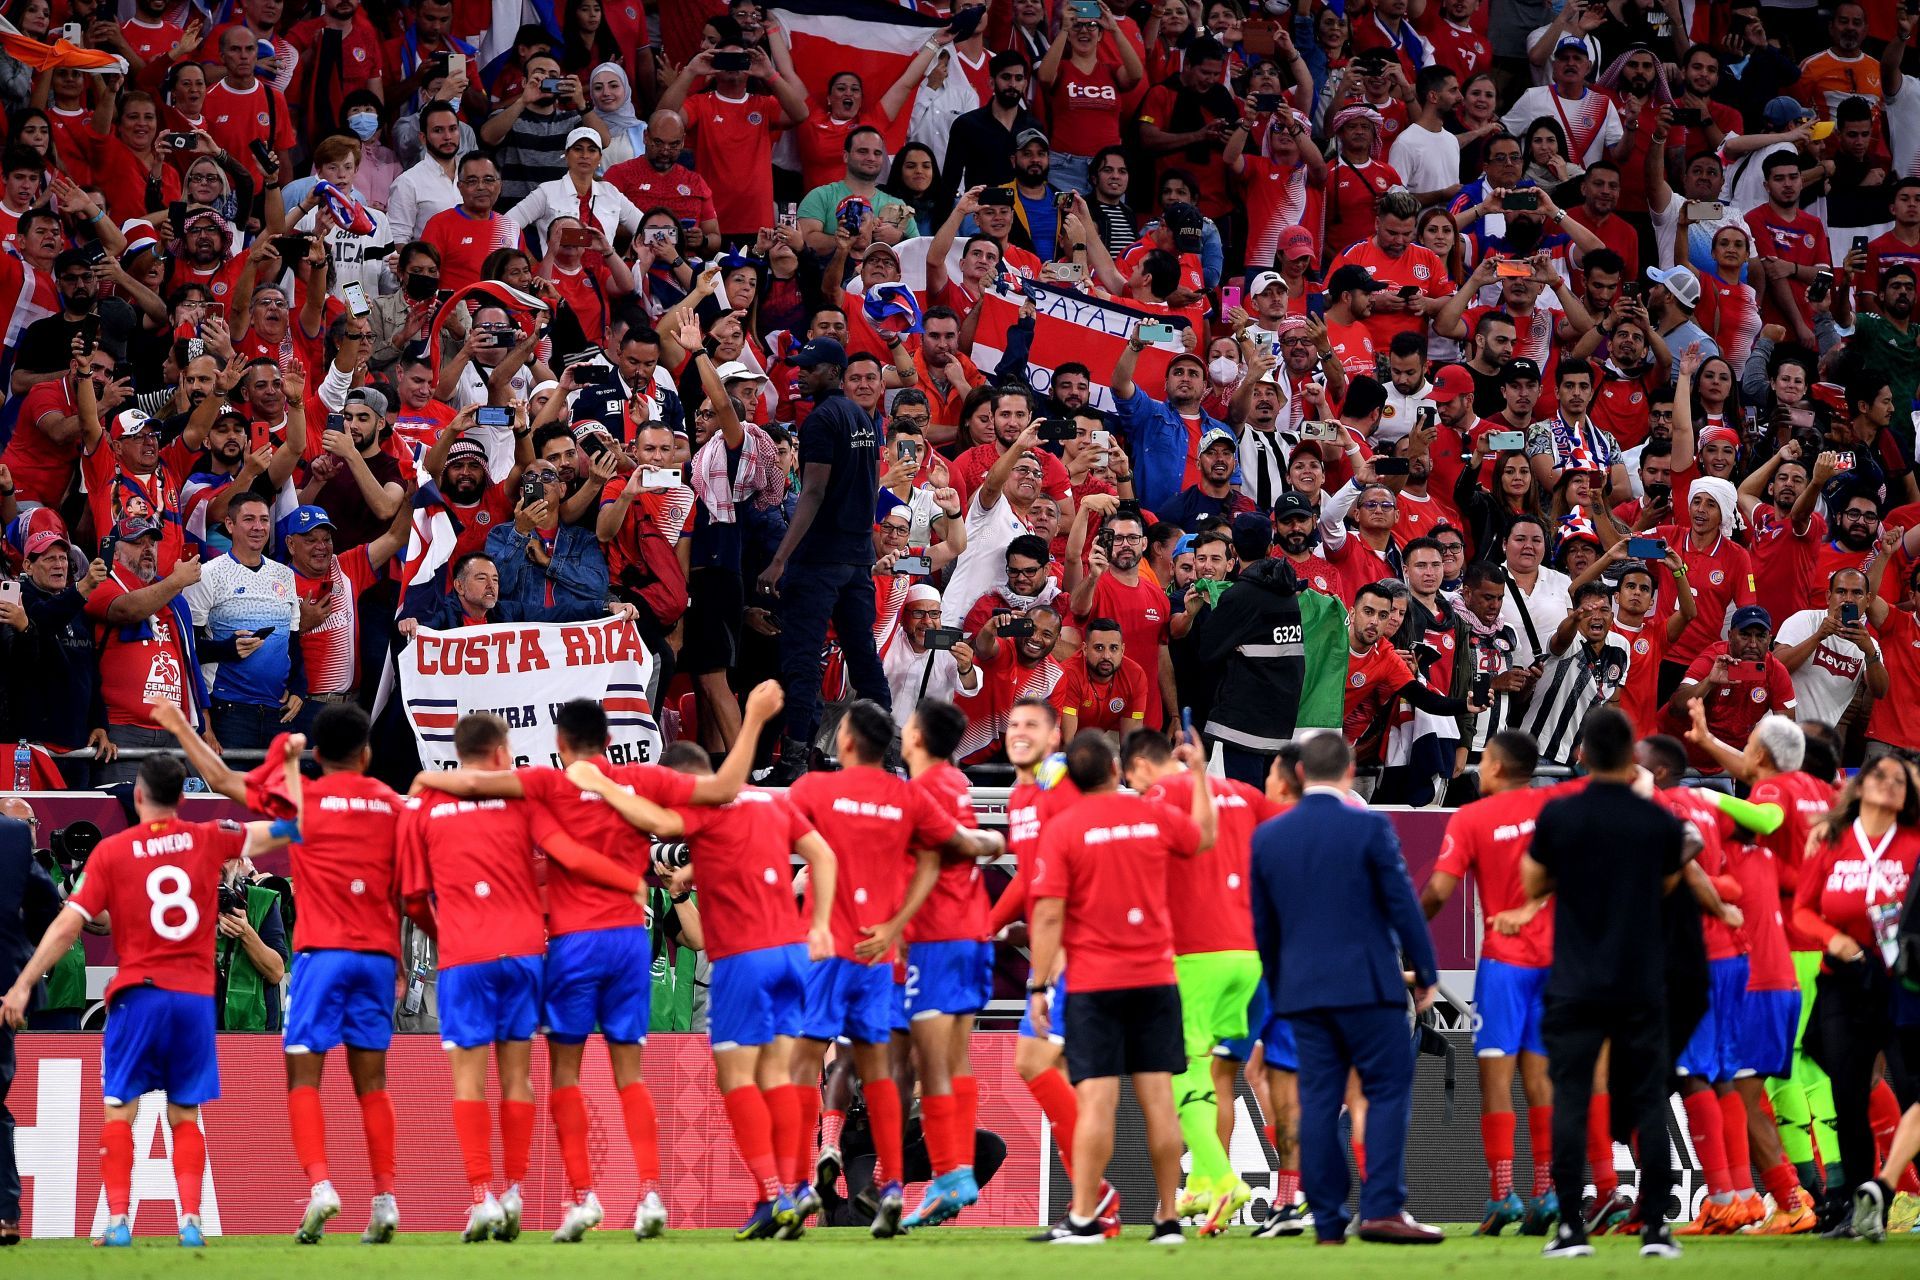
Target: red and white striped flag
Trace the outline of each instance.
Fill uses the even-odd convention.
[[[850,71],[860,75],[868,105],[876,104],[901,76],[921,46],[947,22],[883,0],[776,0],[770,11],[789,35],[793,62],[813,103],[823,102],[830,79],[841,72]],[[897,117],[883,128],[889,154],[903,146],[911,118],[913,101],[910,96]]]
[[[1113,398],[1106,380],[1140,322],[1157,321],[1181,330],[1189,324],[1184,316],[1145,311],[1107,299],[1098,299],[1069,288],[1021,280],[1016,294],[1005,283],[984,293],[978,305],[981,310],[972,359],[984,372],[997,366],[1005,353],[1007,333],[1018,320],[1026,297],[1031,296],[1036,306],[1035,331],[1028,359],[1028,380],[1034,389],[1044,394],[1051,385],[1052,371],[1063,363],[1077,362],[1090,368],[1094,403],[1103,410],[1113,409]],[[1134,383],[1154,390],[1163,386],[1168,364],[1184,350],[1177,337],[1148,346],[1139,353],[1134,372]]]

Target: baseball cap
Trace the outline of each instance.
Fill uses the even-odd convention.
[[[824,337],[811,340],[796,349],[788,358],[788,363],[797,368],[810,368],[829,364],[844,370],[847,364],[846,351],[838,341]]]
[[[1789,96],[1781,95],[1769,100],[1763,109],[1763,114],[1768,123],[1777,131],[1787,130],[1800,120],[1810,118],[1817,114],[1813,108]]]
[[[1213,427],[1203,432],[1197,444],[1196,455],[1203,454],[1212,446],[1219,443],[1225,443],[1237,450],[1238,442],[1232,431],[1222,427]]]
[[[1030,144],[1036,142],[1042,145],[1050,145],[1048,137],[1044,131],[1037,127],[1028,127],[1015,136],[1015,147],[1016,151]]]
[[[1279,248],[1283,257],[1289,259],[1297,257],[1312,257],[1316,249],[1313,235],[1303,227],[1296,226],[1285,231],[1280,238]]]
[[[1537,363],[1530,358],[1518,357],[1513,359],[1501,370],[1500,385],[1505,386],[1517,381],[1526,380],[1537,382],[1541,381],[1541,372]]]
[[[1476,394],[1476,385],[1471,374],[1464,366],[1453,364],[1442,368],[1432,382],[1432,399],[1438,404],[1464,396],[1470,396]]]
[[[1645,272],[1647,280],[1663,285],[1680,305],[1690,310],[1696,306],[1700,298],[1700,280],[1688,266],[1680,265],[1670,268],[1649,267]]]
[[[1284,283],[1283,277],[1276,271],[1262,271],[1254,276],[1248,286],[1246,292],[1248,296],[1259,296],[1275,285]]]
[[[743,362],[735,360],[723,363],[716,370],[716,374],[723,383],[738,380],[758,380],[764,377]]]
[[[389,407],[385,394],[378,389],[370,386],[355,388],[347,392],[342,406],[357,405],[365,407],[383,419],[389,414]]]
[[[130,541],[147,536],[160,536],[162,532],[161,524],[149,516],[137,514],[131,514],[122,517],[114,529],[114,538],[123,541]]]
[[[600,148],[604,145],[598,131],[589,126],[579,126],[569,131],[566,137],[566,149],[570,149],[575,145],[583,141],[592,143],[596,148]]]
[[[1183,202],[1176,202],[1165,206],[1163,222],[1170,231],[1202,231],[1204,224],[1204,219],[1201,212],[1196,206]]]
[[[1556,43],[1553,56],[1557,58],[1564,50],[1575,49],[1592,59],[1592,51],[1586,39],[1577,35],[1563,34]]]
[[[1274,518],[1276,522],[1292,517],[1306,516],[1317,519],[1318,511],[1300,493],[1290,491],[1281,495],[1274,506]]]
[[[316,505],[304,505],[297,508],[282,520],[281,525],[282,536],[308,533],[320,527],[337,528],[325,509]]]
[[[157,430],[157,426],[147,414],[137,409],[127,409],[116,415],[112,422],[112,433],[115,438],[124,438],[152,430]]]
[[[453,461],[463,458],[474,458],[485,464],[488,456],[485,447],[477,440],[463,437],[457,440],[449,447],[446,458],[446,464],[450,465]]]
[[[34,558],[55,547],[67,547],[69,544],[66,538],[51,530],[42,530],[29,535],[25,542],[24,553],[27,558]]]
[[[1188,351],[1181,351],[1173,356],[1169,361],[1168,367],[1170,372],[1173,366],[1184,361],[1190,361],[1199,366],[1204,374],[1206,369],[1206,363],[1198,354]]]
[[[1378,281],[1363,267],[1356,264],[1349,264],[1336,269],[1325,285],[1325,294],[1330,299],[1341,293],[1357,290],[1362,290],[1370,293],[1388,289],[1388,285]]]
[[[1733,611],[1729,625],[1729,632],[1738,632],[1757,626],[1771,630],[1772,624],[1770,615],[1766,609],[1758,605],[1746,605]]]

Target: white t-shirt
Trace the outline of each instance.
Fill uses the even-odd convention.
[[[965,514],[967,546],[955,562],[943,600],[942,626],[960,627],[975,603],[983,596],[1006,585],[1005,549],[1016,538],[1031,531],[1014,513],[1004,492],[991,508],[983,509],[981,503],[982,489],[976,488],[969,498]]]
[[[1409,190],[1416,192],[1442,191],[1458,185],[1460,174],[1460,146],[1455,136],[1443,130],[1429,130],[1417,124],[1411,123],[1400,131],[1390,150],[1389,163]]]
[[[1791,675],[1796,693],[1799,719],[1835,725],[1841,722],[1865,674],[1866,654],[1859,646],[1834,634],[1823,639],[1805,662]],[[1803,643],[1815,633],[1827,615],[1824,609],[1806,609],[1791,615],[1781,626],[1774,641],[1778,647],[1787,648]]]
[[[1534,589],[1530,595],[1522,591],[1517,583],[1510,583],[1503,601],[1499,622],[1512,627],[1515,638],[1514,666],[1530,666],[1537,656],[1544,660],[1553,635],[1572,607],[1569,589],[1571,580],[1568,575],[1543,565],[1538,570]],[[1523,602],[1539,641],[1539,654],[1531,642],[1519,611]]]

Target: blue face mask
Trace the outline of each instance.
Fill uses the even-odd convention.
[[[378,116],[372,113],[354,113],[347,118],[347,126],[353,134],[363,141],[371,139],[378,130],[379,123]]]

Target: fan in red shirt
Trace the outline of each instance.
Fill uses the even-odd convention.
[[[718,241],[718,216],[713,191],[704,176],[678,161],[685,150],[685,128],[677,117],[662,115],[649,123],[645,154],[612,166],[605,174],[605,180],[643,210],[665,208],[684,224],[688,220],[700,225],[713,245]],[[838,164],[842,154],[836,144],[835,160]]]
[[[542,964],[547,942],[545,913],[532,852],[536,843],[560,864],[617,892],[645,893],[642,877],[569,837],[546,806],[506,799],[462,799],[430,792],[407,800],[397,836],[400,888],[408,916],[438,942],[440,1038],[450,1057],[453,1080],[452,1117],[474,1199],[465,1238],[517,1235],[536,1109],[530,1071],[532,1036],[540,1024]],[[454,749],[463,768],[506,774],[514,766],[506,722],[489,712],[463,716],[454,729]],[[488,1046],[492,1046],[498,1074],[505,1196],[494,1198],[486,1090]]]
[[[1171,607],[1164,588],[1145,567],[1146,540],[1144,520],[1137,516],[1117,514],[1108,518],[1083,570],[1074,539],[1070,535],[1067,568],[1071,608],[1077,617],[1088,620],[1089,632],[1099,619],[1113,620],[1121,632],[1125,651],[1138,666],[1147,685],[1142,712],[1145,726],[1158,729],[1171,709],[1163,704],[1163,654],[1170,639]],[[1076,531],[1084,538],[1084,523],[1076,521]]]
[[[1731,539],[1737,502],[1731,483],[1704,477],[1692,482],[1687,524],[1662,526],[1657,533],[1686,563],[1699,614],[1674,642],[1665,661],[1670,665],[1687,665],[1714,643],[1728,610],[1756,603],[1754,575],[1748,552]]]
[[[1453,71],[1463,85],[1477,73],[1491,69],[1492,55],[1490,43],[1486,37],[1487,7],[1479,0],[1441,0],[1426,6],[1414,23],[1416,29],[1427,42],[1434,62]]]
[[[297,141],[293,113],[280,91],[260,80],[255,73],[259,40],[246,26],[237,24],[226,28],[219,34],[219,59],[226,74],[207,88],[203,108],[206,131],[230,159],[242,165],[258,188],[264,177],[253,143],[263,143],[279,157],[282,177],[288,170],[287,161]],[[370,62],[377,67],[378,53],[376,45]]]
[[[1346,106],[1335,115],[1327,131],[1337,140],[1338,155],[1329,162],[1331,171],[1327,207],[1327,224],[1323,244],[1327,254],[1336,254],[1370,236],[1375,224],[1377,202],[1390,188],[1400,185],[1403,180],[1394,168],[1379,158],[1384,150],[1381,135],[1383,122],[1379,113],[1366,106]]]
[[[1374,583],[1359,587],[1349,619],[1348,677],[1345,686],[1342,726],[1349,743],[1355,743],[1373,727],[1401,690],[1414,682],[1414,675],[1392,644],[1392,639],[1383,629],[1393,606],[1389,595]]]
[[[1481,1132],[1495,1210],[1510,1222],[1519,1215],[1512,1175],[1515,1123],[1511,1094],[1516,1065],[1522,1074],[1527,1101],[1535,1199],[1550,1192],[1551,1109],[1541,1024],[1545,981],[1552,962],[1552,913],[1524,890],[1519,868],[1530,847],[1535,822],[1550,793],[1531,787],[1539,749],[1526,733],[1506,729],[1491,736],[1479,763],[1481,799],[1458,810],[1449,820],[1435,867],[1421,895],[1422,910],[1431,921],[1472,871],[1480,910],[1486,921],[1475,979],[1475,1050],[1482,1096]],[[1603,1182],[1612,1171],[1611,1160],[1595,1162],[1597,1203],[1604,1203],[1618,1182]],[[1596,1127],[1610,1152],[1611,1142],[1604,1118]]]
[[[827,1044],[844,1034],[851,1040],[875,1138],[880,1207],[874,1230],[881,1238],[896,1233],[904,1206],[901,1103],[891,1077],[887,1051],[893,1020],[892,954],[895,943],[936,882],[941,856],[968,859],[995,855],[1005,847],[998,835],[960,827],[950,804],[880,768],[895,733],[891,717],[878,705],[863,699],[852,704],[836,730],[840,772],[804,774],[788,791],[789,803],[815,826],[835,853],[838,866],[832,914],[835,954],[808,972],[805,1016],[793,1059],[793,1082],[815,1096]],[[816,1101],[803,1097],[799,1144],[811,1156]],[[824,1129],[820,1160],[840,1161],[834,1128]],[[802,1159],[801,1168],[816,1168],[814,1160]]]
[[[1321,260],[1321,237],[1325,227],[1325,191],[1330,170],[1312,139],[1305,117],[1287,111],[1275,117],[1265,130],[1263,144],[1256,150],[1250,146],[1251,130],[1237,131],[1228,141],[1225,157],[1246,210],[1248,263],[1280,263],[1283,239],[1296,230],[1306,233],[1306,247],[1314,262]],[[1289,313],[1306,315],[1306,288],[1288,295]]]
[[[1770,154],[1761,162],[1769,201],[1746,212],[1745,221],[1752,234],[1754,253],[1758,258],[1786,264],[1790,271],[1781,281],[1770,280],[1761,302],[1762,323],[1782,325],[1803,344],[1813,346],[1811,309],[1805,296],[1819,266],[1830,263],[1828,236],[1822,220],[1799,208],[1802,181],[1797,154],[1781,151]],[[1783,308],[1777,296],[1784,287],[1792,305]]]
[[[1190,813],[1182,813],[1145,797],[1118,793],[1118,760],[1105,737],[1085,733],[1067,748],[1067,773],[1084,798],[1046,824],[1040,838],[1032,881],[1032,959],[1035,973],[1049,973],[1063,945],[1072,962],[1073,997],[1057,1012],[1044,986],[1030,982],[1029,1012],[1036,1032],[1059,1020],[1067,1034],[1067,1054],[1081,1112],[1075,1133],[1072,1216],[1054,1231],[1096,1236],[1120,1076],[1130,1076],[1145,1119],[1159,1205],[1177,1204],[1181,1146],[1170,1078],[1186,1067],[1168,888],[1175,858],[1191,858],[1212,848],[1218,829],[1212,787],[1193,787]],[[1198,776],[1205,776],[1206,760],[1196,740],[1180,746],[1178,760]]]
[[[1613,632],[1624,640],[1630,654],[1627,674],[1616,703],[1628,717],[1640,737],[1661,731],[1659,691],[1662,665],[1671,644],[1695,616],[1696,608],[1684,561],[1670,551],[1665,564],[1674,581],[1678,607],[1664,619],[1653,614],[1659,594],[1652,565],[1633,565],[1620,575],[1616,593]]]
[[[1749,530],[1750,558],[1755,578],[1756,600],[1771,616],[1785,619],[1807,606],[1808,598],[1817,590],[1820,607],[1824,607],[1828,579],[1815,577],[1814,567],[1826,543],[1828,530],[1825,519],[1818,513],[1819,486],[1810,485],[1810,467],[1798,457],[1798,442],[1791,442],[1775,457],[1761,464],[1755,475],[1772,474],[1765,482],[1766,501],[1741,500]]]
[[[1920,749],[1920,624],[1915,615],[1916,579],[1920,579],[1920,569],[1909,565],[1902,585],[1898,605],[1889,603],[1884,594],[1868,599],[1868,619],[1879,642],[1890,685],[1888,696],[1875,700],[1867,728],[1868,741],[1902,749]]]
[[[721,233],[751,237],[770,224],[773,214],[772,152],[776,132],[805,122],[808,112],[804,91],[781,78],[763,49],[742,50],[736,45],[725,45],[696,54],[656,104],[660,109],[678,111],[684,121],[698,171],[706,175],[727,174],[729,179],[713,194]],[[748,69],[715,72],[714,57],[744,54],[750,60]],[[693,84],[709,77],[712,89],[689,96]],[[770,87],[772,93],[750,93],[750,78]]]
[[[103,1244],[131,1245],[129,1213],[135,1152],[132,1124],[144,1094],[157,1090],[166,1093],[182,1246],[204,1246],[199,1215],[207,1153],[197,1108],[219,1096],[214,999],[216,988],[214,953],[222,872],[228,862],[285,842],[265,823],[189,823],[177,817],[186,771],[171,757],[144,761],[133,792],[137,825],[102,840],[89,858],[87,873],[0,1002],[0,1027],[18,1028],[39,981],[75,944],[84,924],[110,914],[118,966],[105,992],[111,1026],[102,1048],[100,1173],[108,1218]],[[300,739],[289,740],[286,768],[294,770]]]
[[[578,1240],[605,1214],[594,1192],[586,1103],[578,1085],[586,1038],[598,1027],[605,1039],[640,1187],[634,1220],[636,1233],[655,1235],[666,1223],[660,1198],[656,1111],[643,1075],[643,1045],[649,1018],[651,941],[644,893],[623,892],[572,872],[561,862],[548,875],[549,943],[544,975],[543,1014],[552,1071],[551,1107],[572,1197],[558,1234]],[[464,770],[425,771],[421,782],[460,797],[526,798],[546,805],[562,828],[630,872],[642,873],[651,861],[644,832],[675,834],[679,825],[668,807],[732,801],[745,779],[761,726],[780,706],[778,687],[763,683],[747,699],[741,736],[717,776],[699,780],[648,763],[611,764],[607,757],[612,735],[607,707],[584,698],[564,703],[554,719],[556,749],[567,770],[528,766],[506,774]]]
[[[1763,715],[1774,713],[1791,717],[1798,703],[1788,670],[1771,654],[1772,624],[1766,612],[1755,604],[1735,608],[1728,623],[1728,639],[1712,644],[1694,657],[1667,704],[1671,727],[1682,731],[1690,721],[1689,702],[1705,700],[1708,724],[1714,735],[1726,742],[1743,743]],[[1696,746],[1689,750],[1690,761],[1705,772],[1719,768],[1717,762]]]
[[[497,249],[516,246],[520,240],[515,225],[495,208],[501,189],[498,165],[482,151],[474,151],[461,158],[456,177],[463,203],[434,214],[419,231],[420,239],[433,246],[440,256],[442,288],[457,292],[481,281],[485,260]]]
[[[1332,266],[1335,281],[1346,266],[1360,267],[1377,286],[1364,319],[1376,350],[1384,352],[1399,333],[1426,334],[1428,316],[1438,312],[1441,303],[1456,290],[1445,263],[1429,249],[1414,242],[1413,233],[1420,206],[1410,193],[1390,192],[1377,200],[1373,235],[1365,241],[1337,250]],[[1330,281],[1329,295],[1335,291]]]
[[[1070,737],[1083,729],[1107,730],[1123,737],[1129,730],[1143,726],[1149,680],[1138,663],[1125,656],[1121,626],[1111,618],[1096,617],[1085,627],[1086,640],[1081,652],[1063,662],[1063,675],[1052,696],[1063,720],[1063,735]]]

